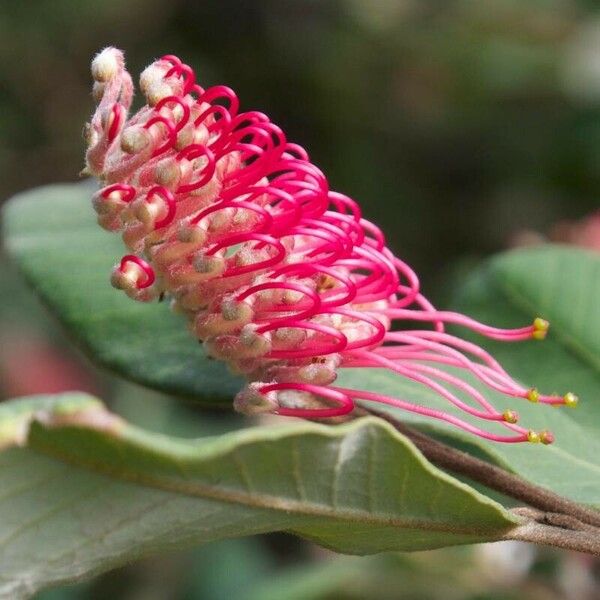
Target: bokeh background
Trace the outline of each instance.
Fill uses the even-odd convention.
[[[129,67],[134,74],[159,55],[173,52],[195,67],[202,86],[223,83],[237,89],[245,108],[263,110],[285,129],[290,139],[304,145],[335,187],[359,200],[367,217],[382,226],[394,250],[421,273],[425,292],[442,303],[451,298],[455,276],[484,257],[512,245],[538,243],[546,238],[600,248],[599,190],[600,186],[600,4],[595,0],[9,0],[0,0],[0,202],[21,190],[46,183],[76,180],[83,165],[82,125],[92,111],[88,63],[92,55],[107,44],[125,49]],[[597,564],[581,556],[506,545],[358,559],[340,558],[294,538],[281,534],[208,545],[180,555],[161,557],[107,574],[94,581],[38,595],[42,600],[114,600],[275,599],[524,599],[600,599]],[[187,435],[213,434],[237,425],[232,415],[200,413],[96,371],[68,342],[22,284],[4,257],[0,259],[0,398],[67,389],[84,389],[101,395],[126,417],[147,427]]]

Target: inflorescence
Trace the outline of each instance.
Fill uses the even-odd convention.
[[[377,402],[444,421],[486,439],[501,442],[553,442],[550,431],[535,432],[517,425],[518,415],[513,409],[500,412],[474,387],[457,375],[465,371],[493,390],[509,396],[552,405],[576,405],[576,395],[546,395],[518,384],[486,350],[444,331],[446,323],[463,326],[489,338],[508,342],[545,338],[549,324],[537,317],[531,326],[508,330],[487,326],[459,313],[436,310],[420,291],[415,272],[387,248],[382,231],[362,217],[356,201],[329,189],[326,177],[309,159],[305,149],[287,141],[282,130],[259,111],[240,112],[237,95],[227,86],[199,87],[192,69],[173,55],[162,56],[142,72],[139,83],[147,104],[129,117],[134,88],[121,51],[107,47],[92,61],[93,93],[98,105],[87,129],[87,172],[99,178],[104,186],[92,198],[100,226],[110,231],[120,231],[130,252],[113,269],[111,283],[135,300],[149,301],[169,295],[173,309],[188,316],[192,330],[212,357],[226,361],[234,373],[245,375],[249,382],[234,400],[236,409],[248,415],[265,412],[305,418],[337,417],[353,411],[356,400]],[[386,369],[425,386],[464,412],[481,420],[500,423],[510,431],[509,435],[494,434],[452,414],[383,394],[334,386],[337,370],[344,367]],[[392,331],[395,320],[412,327]]]

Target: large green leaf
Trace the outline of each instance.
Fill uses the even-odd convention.
[[[99,401],[81,393],[6,402],[0,406],[0,469],[2,485],[0,496],[0,597],[20,598],[43,586],[88,576],[150,553],[216,539],[279,530],[288,530],[344,553],[367,554],[390,550],[415,550],[498,539],[506,534],[516,522],[501,506],[427,463],[413,445],[380,419],[367,418],[334,428],[306,422],[294,422],[285,427],[258,427],[211,438],[189,440],[148,433],[109,413]]]
[[[232,397],[241,386],[239,379],[229,374],[224,364],[207,359],[203,350],[188,331],[184,319],[172,313],[166,305],[136,303],[111,287],[108,278],[112,266],[126,251],[118,235],[105,232],[96,223],[90,201],[93,189],[89,184],[71,184],[42,187],[19,195],[9,201],[4,210],[5,244],[20,270],[44,302],[60,320],[72,336],[94,360],[132,380],[165,392],[190,397],[205,403],[231,403]]]

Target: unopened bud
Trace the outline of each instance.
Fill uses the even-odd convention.
[[[161,199],[149,201],[145,198],[140,198],[132,203],[132,209],[136,218],[143,223],[146,228],[153,229],[156,221],[160,219],[165,210],[164,203]]]
[[[229,298],[222,301],[221,306],[221,314],[225,320],[238,323],[241,322],[247,323],[253,318],[253,310],[247,302],[239,302],[231,298]]]
[[[132,264],[128,265],[126,269],[121,269],[120,265],[118,264],[112,269],[110,281],[112,286],[117,289],[126,291],[129,290],[133,290],[137,288],[137,283],[144,275],[141,269],[135,265]]]
[[[267,336],[256,332],[256,325],[251,323],[244,326],[241,331],[239,336],[240,344],[244,347],[243,356],[246,357],[253,357],[265,355],[271,350],[271,342]]]
[[[128,154],[135,154],[142,151],[146,147],[150,140],[150,135],[148,131],[141,127],[129,127],[123,131],[121,138],[121,149]]]
[[[307,331],[299,327],[279,327],[273,331],[272,337],[274,342],[278,348],[294,348],[305,342],[307,335]]]
[[[205,243],[207,234],[206,230],[198,224],[191,224],[187,223],[180,226],[177,232],[177,239],[183,243],[189,243],[201,245]]]
[[[154,106],[164,98],[173,95],[174,91],[172,87],[167,83],[163,81],[158,81],[147,87],[145,92],[145,96],[147,100],[149,106]]]
[[[202,253],[195,253],[193,260],[193,266],[195,271],[202,274],[210,274],[214,276],[218,276],[224,272],[226,267],[225,258],[218,256],[207,256]]]
[[[141,91],[146,95],[148,90],[154,85],[162,80],[166,72],[164,68],[156,64],[158,63],[153,63],[144,69],[140,75],[139,84]]]
[[[234,409],[241,413],[249,416],[277,411],[278,406],[276,393],[270,392],[263,394],[260,391],[261,384],[251,383],[245,387],[242,391],[237,394],[234,400]]]
[[[121,52],[115,48],[111,47],[107,47],[95,56],[91,65],[91,70],[92,76],[96,81],[103,82],[108,81],[117,75],[121,67],[123,59]]]
[[[168,158],[159,162],[155,168],[154,177],[157,184],[168,188],[169,189],[173,189],[178,186],[182,174],[180,164],[173,158]]]
[[[330,385],[336,378],[336,369],[329,363],[311,363],[300,368],[298,372],[299,377],[303,382],[318,385]]]

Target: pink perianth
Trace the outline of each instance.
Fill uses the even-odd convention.
[[[241,112],[236,93],[222,84],[206,89],[197,84],[193,69],[171,54],[152,63],[140,76],[140,88],[148,103],[129,117],[133,86],[120,51],[107,47],[92,62],[97,109],[88,127],[87,169],[106,185],[92,200],[100,225],[110,231],[120,231],[131,252],[114,268],[111,282],[135,300],[148,301],[168,293],[173,307],[188,317],[207,350],[250,380],[236,400],[236,408],[251,413],[263,411],[308,418],[340,417],[354,409],[354,398],[380,402],[445,421],[487,439],[507,442],[528,440],[528,432],[515,425],[516,412],[499,413],[478,389],[438,366],[467,370],[485,385],[504,394],[552,404],[564,403],[563,399],[524,389],[482,348],[445,333],[445,324],[461,325],[487,337],[512,342],[545,335],[547,323],[540,319],[531,326],[508,330],[487,326],[458,313],[439,311],[421,293],[417,273],[388,249],[382,230],[362,217],[360,206],[349,196],[330,190],[327,180],[300,145],[288,142],[282,130],[259,111]],[[428,388],[459,409],[484,422],[495,421],[520,434],[512,438],[493,435],[448,414],[373,393],[330,387],[340,367],[385,368]],[[409,331],[390,331],[395,321],[424,323],[428,328]],[[282,406],[285,394],[292,395],[297,406]]]

